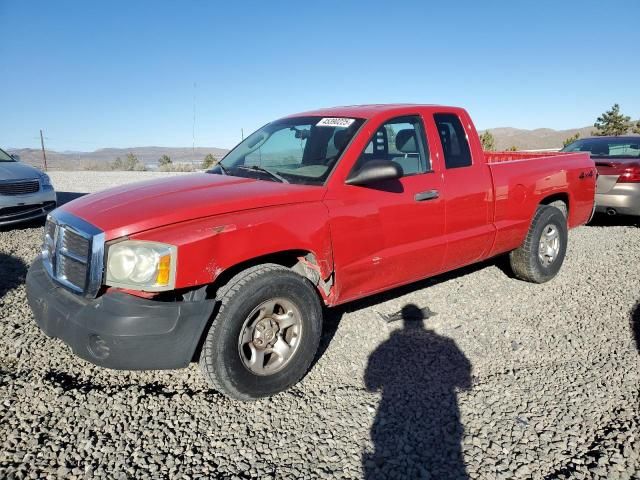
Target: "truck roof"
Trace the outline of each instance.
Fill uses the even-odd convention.
[[[313,116],[326,116],[351,117],[368,119],[382,113],[396,113],[401,115],[406,113],[415,112],[415,108],[430,108],[437,107],[438,109],[457,110],[461,108],[431,104],[365,104],[363,105],[337,106],[308,111],[294,114],[287,116],[288,117]]]

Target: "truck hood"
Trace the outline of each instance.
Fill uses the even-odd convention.
[[[40,178],[40,171],[29,165],[18,162],[0,162],[0,181],[9,180],[14,180],[35,179]]]
[[[107,240],[137,233],[150,229],[200,218],[239,211],[272,206],[321,200],[324,193],[324,187],[296,185],[239,177],[202,173],[160,179],[130,184],[81,197],[60,208],[83,219],[104,231]]]

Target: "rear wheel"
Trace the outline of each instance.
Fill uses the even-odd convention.
[[[540,205],[537,209],[526,238],[522,246],[510,253],[510,262],[513,271],[517,277],[523,280],[535,283],[544,283],[555,277],[562,265],[566,252],[568,238],[566,217],[561,210],[553,206]]]
[[[251,400],[275,394],[288,388],[300,380],[309,367],[315,355],[321,334],[322,322],[322,309],[319,297],[312,284],[305,278],[285,267],[274,264],[266,264],[250,268],[233,277],[220,291],[220,309],[207,333],[200,358],[201,369],[214,388],[231,397],[242,400]]]

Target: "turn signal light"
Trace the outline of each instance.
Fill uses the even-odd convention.
[[[170,279],[171,267],[171,255],[165,255],[160,258],[158,269],[158,272],[156,280],[156,284],[164,286],[169,284]]]

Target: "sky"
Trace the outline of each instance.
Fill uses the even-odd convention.
[[[370,1],[328,0],[303,2],[269,1],[64,1],[0,0],[0,146],[7,148],[39,147],[39,130],[44,129],[47,148],[60,151],[88,151],[108,147],[161,146],[203,146],[229,148],[261,125],[288,114],[327,106],[395,102],[448,104],[467,108],[479,129],[501,127],[563,129],[591,125],[599,114],[618,102],[624,114],[640,119],[640,42],[636,26],[640,13],[640,0],[490,1]]]

